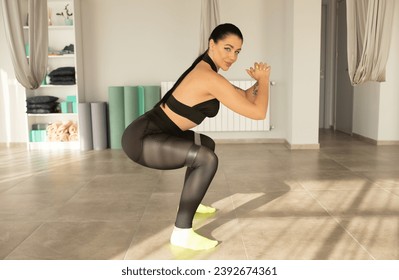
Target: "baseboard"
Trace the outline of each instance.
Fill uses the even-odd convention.
[[[363,142],[365,142],[373,145],[377,145],[377,140],[372,139],[355,133],[352,133],[352,137]]]
[[[395,140],[377,140],[366,137],[355,133],[352,133],[352,136],[357,139],[364,142],[374,145],[379,146],[397,145],[399,145],[399,141]]]
[[[320,149],[320,144],[292,144],[285,140],[285,145],[288,149],[293,150],[316,150]]]
[[[27,144],[24,142],[12,142],[10,143],[0,143],[0,148],[20,148],[27,147]]]
[[[385,146],[392,145],[399,145],[399,141],[382,140],[378,140],[377,143],[378,146],[382,146],[387,145]]]
[[[286,140],[282,139],[263,139],[259,138],[247,139],[243,139],[245,138],[239,139],[214,139],[215,143],[220,144],[284,144]]]

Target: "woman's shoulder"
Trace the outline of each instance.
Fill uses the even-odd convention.
[[[206,62],[200,62],[193,70],[190,74],[192,74],[192,75],[195,79],[203,81],[206,84],[210,85],[216,82],[217,83],[221,82],[225,80],[226,80],[223,76],[216,72],[212,70]]]
[[[186,76],[185,81],[191,84],[195,84],[198,86],[204,86],[209,85],[216,79],[220,76],[219,74],[210,69],[205,65],[201,65],[201,63],[200,63]]]

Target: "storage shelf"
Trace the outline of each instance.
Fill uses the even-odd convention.
[[[27,113],[28,117],[45,117],[54,116],[65,117],[69,116],[70,117],[74,117],[78,115],[77,113],[55,113],[39,114],[33,114],[29,113],[28,115]]]
[[[32,150],[38,149],[43,150],[54,150],[73,149],[80,149],[80,145],[79,141],[72,141],[70,142],[29,142],[29,149]]]
[[[47,27],[49,28],[47,29],[52,30],[73,30],[74,28],[74,26],[72,25],[52,25]],[[29,26],[23,26],[23,29],[28,30],[29,28]]]
[[[73,54],[65,54],[63,55],[49,55],[48,57],[49,59],[53,59],[68,58],[75,58],[75,55]]]
[[[49,26],[49,30],[73,30],[74,28],[74,26],[72,25],[51,25],[53,26]]]
[[[51,59],[56,59],[71,58],[75,58],[75,55],[73,54],[66,54],[64,55],[48,55],[48,58]],[[27,56],[28,60],[30,57],[31,56]]]
[[[81,34],[80,9],[80,1],[70,0],[46,0],[49,12],[48,19],[51,25],[47,25],[48,35],[48,52],[46,49],[47,61],[46,69],[49,75],[51,70],[52,71],[62,67],[75,67],[75,84],[50,84],[51,77],[46,76],[45,82],[36,89],[25,89],[26,98],[37,96],[53,96],[58,98],[60,110],[56,109],[56,113],[39,113],[41,114],[29,113],[26,114],[26,144],[28,149],[59,150],[76,149],[80,150],[80,141],[79,116],[77,110],[77,104],[79,99],[79,89],[83,89],[82,71],[79,71],[78,66],[83,64],[82,57],[79,53],[79,48],[82,42]],[[33,124],[45,124],[49,125],[57,123],[64,123],[70,121],[77,125],[77,138],[70,138],[77,141],[69,142],[46,142],[47,138],[40,134],[32,133]],[[24,22],[23,30],[27,57],[29,58],[29,33],[33,30],[34,26],[28,26],[30,22]],[[64,20],[64,17],[56,15],[65,9],[67,3],[69,12],[73,13],[71,26]],[[72,50],[70,45],[74,46],[72,53],[67,50]],[[30,142],[39,140],[45,142]],[[68,101],[76,103],[69,104]]]
[[[72,85],[55,85],[49,84],[51,85],[41,85],[40,88],[72,88],[76,87],[76,84]]]

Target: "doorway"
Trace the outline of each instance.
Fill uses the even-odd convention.
[[[326,97],[326,70],[327,38],[327,32],[328,34],[327,21],[328,15],[327,13],[328,9],[328,5],[324,2],[322,3],[321,20],[321,40],[320,63],[320,87],[319,110],[319,129],[322,129],[326,127],[326,102],[327,104]]]
[[[327,129],[331,128],[352,135],[353,110],[353,99],[354,89],[350,82],[348,71],[347,52],[346,9],[346,0],[322,0],[321,43],[320,78],[320,95],[319,128],[323,129]]]
[[[353,101],[354,89],[351,84],[348,72],[347,45],[346,0],[339,0],[337,3],[337,35],[336,39],[337,41],[336,78],[336,94],[335,117],[335,130],[337,130],[352,135],[353,121]]]

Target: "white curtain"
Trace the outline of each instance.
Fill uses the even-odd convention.
[[[380,82],[385,81],[385,73],[386,65],[389,53],[391,39],[393,18],[394,4],[395,0],[346,0],[347,12],[348,66],[348,70],[352,84],[355,85],[363,83],[367,81],[376,81]]]
[[[219,4],[218,0],[202,0],[201,7],[201,11],[200,34],[200,55],[207,50],[208,46],[208,40],[211,33],[216,26],[219,25],[220,21],[219,8]]]
[[[28,18],[29,30],[29,39],[27,43],[29,44],[29,59],[26,58],[23,24],[25,17],[21,13],[21,5],[20,0],[1,0],[2,2],[4,23],[6,34],[10,49],[13,64],[16,77],[20,84],[29,89],[34,89],[38,88],[45,77],[47,68],[48,50],[48,19],[47,0],[29,0],[28,4],[29,20]]]

